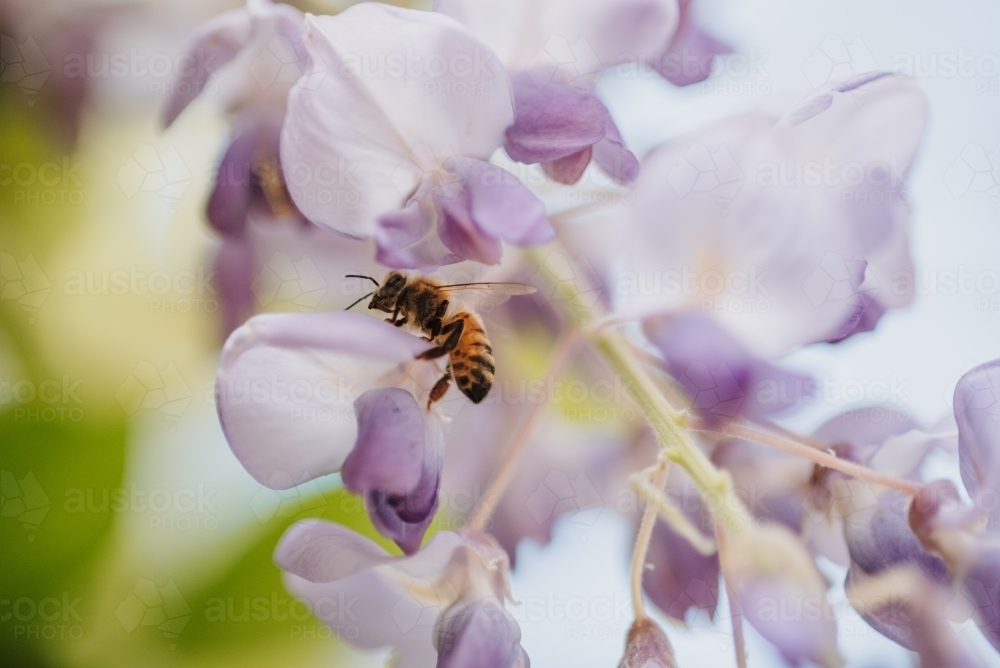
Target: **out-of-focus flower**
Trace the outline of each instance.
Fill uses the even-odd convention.
[[[941,613],[948,605],[952,595],[948,589],[921,575],[920,571],[911,567],[896,567],[873,578],[864,576],[853,581],[848,579],[847,593],[852,605],[870,621],[875,621],[875,627],[888,637],[920,654],[921,666],[939,666],[951,668],[971,668],[982,664],[971,655]]]
[[[678,86],[685,86],[704,81],[711,73],[711,68],[714,57],[731,51],[730,47],[704,31],[694,20],[691,14],[692,0],[679,0],[679,20],[676,32],[665,50],[654,55],[649,64],[666,79]]]
[[[647,618],[635,620],[630,628],[626,638],[625,654],[619,664],[619,668],[677,668],[672,647],[662,629],[654,622]]]
[[[436,510],[442,463],[442,436],[434,415],[425,415],[412,393],[398,385],[413,384],[414,377],[424,371],[436,376],[439,372],[429,363],[415,364],[414,358],[429,347],[429,343],[388,324],[360,314],[337,312],[321,314],[257,315],[232,334],[223,351],[216,388],[218,415],[228,442],[242,465],[263,485],[282,490],[342,469],[347,488],[364,495],[374,524],[408,553],[415,553]]]
[[[504,147],[511,158],[522,163],[540,163],[547,176],[566,185],[576,183],[592,159],[617,181],[632,181],[638,176],[639,162],[626,147],[604,103],[593,92],[593,80],[601,70],[620,64],[644,62],[664,49],[674,36],[680,12],[676,0],[589,0],[582,2],[555,0],[486,3],[473,0],[435,0],[435,10],[458,20],[495,51],[512,77],[515,112],[514,124],[507,129]]]
[[[1000,494],[1000,360],[995,360],[972,369],[962,376],[956,387],[953,403],[959,438],[958,447],[960,469],[962,480],[970,496],[975,500],[985,492]],[[994,529],[999,529],[1000,509],[995,503],[992,515]]]
[[[789,408],[802,400],[810,382],[807,377],[782,370],[755,357],[734,337],[711,317],[697,313],[682,313],[675,316],[660,316],[646,319],[643,326],[648,339],[663,355],[665,369],[678,383],[691,399],[693,409],[710,421],[731,419],[739,415],[750,418],[765,417]]]
[[[911,296],[889,289],[894,272],[909,270],[905,179],[920,143],[926,118],[926,100],[911,79],[874,73],[827,85],[813,93],[781,120],[753,112],[721,123],[689,137],[661,146],[645,159],[630,214],[628,270],[616,279],[619,308],[624,314],[648,317],[651,328],[670,322],[652,317],[685,311],[708,312],[753,354],[772,359],[811,342],[838,340],[872,326],[882,309],[905,305]]]
[[[438,533],[420,550],[410,557],[392,557],[369,540],[339,525],[321,521],[305,521],[290,528],[275,551],[275,562],[286,572],[285,583],[295,594],[311,602],[320,619],[334,630],[352,630],[343,636],[362,648],[393,647],[399,666],[482,666],[486,668],[514,668],[529,665],[520,643],[520,629],[503,605],[509,597],[507,556],[488,535],[471,531]],[[342,607],[323,606],[324,601],[354,601],[347,615]]]
[[[194,99],[210,90],[224,111],[232,115],[233,135],[219,165],[206,210],[208,221],[222,237],[222,246],[217,253],[215,267],[226,335],[238,326],[253,312],[251,267],[255,250],[246,229],[252,219],[275,221],[288,220],[308,231],[311,226],[290,199],[279,160],[279,143],[288,91],[305,66],[307,56],[303,43],[304,17],[297,9],[285,4],[274,4],[268,0],[249,0],[246,7],[221,14],[202,25],[188,45],[187,54],[194,65],[182,70],[163,109],[163,123],[168,128]]]
[[[379,261],[392,267],[429,269],[467,259],[494,265],[500,261],[503,241],[523,245],[543,244],[554,236],[541,203],[515,176],[487,162],[514,118],[509,79],[492,52],[453,20],[440,15],[363,2],[334,17],[309,17],[305,43],[310,53],[309,70],[292,90],[281,145],[282,165],[295,183],[290,194],[311,221],[355,238],[375,237]],[[312,178],[295,178],[298,173],[312,174]]]
[[[714,616],[718,603],[720,574],[718,554],[707,556],[699,552],[683,537],[662,520],[658,520],[654,528],[646,560],[653,566],[643,574],[643,589],[655,605],[667,615],[679,621],[685,620],[688,610],[693,608],[703,610]],[[704,533],[711,534],[712,521],[694,490],[687,486],[681,486],[682,500],[676,504],[679,508],[696,509],[686,514],[693,525]]]
[[[948,563],[967,600],[972,604],[974,617],[979,627],[994,646],[1000,651],[1000,549],[1000,528],[997,524],[996,496],[1000,488],[1000,476],[997,472],[998,423],[1000,419],[1000,396],[997,389],[1000,378],[1000,359],[976,367],[964,374],[957,384],[954,396],[955,419],[958,426],[959,460],[962,479],[973,505],[963,508],[957,488],[949,481],[937,481],[924,486],[912,501],[909,511],[910,526],[926,548],[942,556]]]
[[[163,122],[168,128],[193,100],[209,91],[227,113],[238,113],[247,108],[271,107],[283,110],[289,88],[301,72],[307,57],[302,41],[303,29],[303,14],[290,5],[263,0],[247,0],[246,7],[226,12],[204,23],[190,40],[186,52],[194,66],[180,69],[180,76],[163,108]],[[277,59],[277,52],[290,61],[271,77],[266,70],[268,63],[261,59],[269,53]]]
[[[747,620],[790,661],[797,664],[809,660],[823,666],[842,666],[836,642],[836,623],[826,599],[827,585],[813,561],[797,538],[784,527],[773,525],[762,528],[746,528],[732,533],[730,544],[732,572],[727,576]]]

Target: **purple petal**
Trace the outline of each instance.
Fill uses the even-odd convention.
[[[621,183],[630,183],[638,178],[640,167],[639,163],[634,154],[626,148],[616,125],[609,115],[607,119],[605,137],[593,146],[593,158],[603,171]]]
[[[995,547],[982,549],[974,558],[968,570],[963,590],[966,597],[974,606],[974,616],[979,628],[996,649],[1000,652],[1000,550]]]
[[[676,663],[672,647],[662,629],[652,620],[646,618],[635,621],[630,628],[627,636],[625,653],[617,668],[676,668]]]
[[[257,143],[253,132],[239,131],[234,137],[227,149],[219,166],[214,186],[209,198],[206,209],[207,218],[214,229],[224,235],[237,237],[243,234],[254,197],[254,189],[252,181],[252,169],[257,153]]]
[[[511,78],[515,109],[515,122],[506,132],[505,149],[512,159],[529,164],[551,162],[580,152],[601,140],[605,135],[609,115],[605,106],[593,92],[576,89],[556,80],[539,86],[528,73],[521,72]]]
[[[733,589],[748,622],[770,642],[775,645],[786,659],[796,665],[807,659],[821,665],[841,665],[836,642],[836,624],[826,599],[827,584],[817,569],[815,563],[799,540],[785,528],[774,525],[761,528],[745,528],[730,535]]]
[[[484,161],[467,158],[452,158],[445,163],[446,168],[454,172],[462,181],[468,194],[471,217],[484,233],[514,244],[524,246],[540,245],[549,242],[556,236],[546,216],[544,204],[517,177],[497,166]]]
[[[853,495],[849,502],[855,511],[844,515],[844,527],[845,537],[852,562],[868,575],[874,575],[894,566],[909,564],[918,567],[931,580],[946,586],[950,585],[951,579],[946,565],[940,558],[927,552],[908,524],[905,513],[907,499],[897,492],[887,492],[879,497],[862,493]],[[862,491],[871,493],[870,487],[861,483]]]
[[[831,343],[836,343],[844,340],[856,334],[873,331],[881,318],[886,313],[886,308],[868,294],[861,292],[857,292],[855,302],[854,311],[845,322],[843,326],[827,340]]]
[[[415,398],[408,391],[398,388],[381,388],[367,391],[355,400],[354,407],[358,422],[358,436],[354,448],[345,461],[342,470],[342,477],[346,486],[355,493],[366,493],[373,490],[379,490],[392,494],[402,495],[411,491],[420,479],[427,442],[424,416]]]
[[[251,244],[245,240],[224,238],[222,244],[217,252],[214,264],[215,278],[213,283],[219,296],[223,320],[224,333],[227,337],[253,313],[254,293],[252,288],[253,272],[253,250]]]
[[[414,488],[405,494],[396,495],[377,490],[369,492],[366,499],[370,516],[373,522],[382,534],[390,538],[407,554],[413,554],[419,549],[425,533],[433,519],[438,506],[443,457],[443,443],[439,434],[427,448],[420,476]]]
[[[994,360],[971,370],[961,377],[955,390],[953,403],[959,436],[959,460],[962,479],[970,495],[974,498],[985,488],[1000,493],[1000,360]]]
[[[438,652],[437,668],[528,668],[528,659],[519,643],[521,634],[517,622],[496,602],[487,599],[476,601],[470,604],[458,604],[457,609],[447,611],[441,622],[436,641]]]
[[[811,385],[806,377],[778,369],[754,357],[712,319],[701,315],[681,315],[676,317],[647,319],[644,323],[645,335],[663,354],[667,371],[689,395],[696,410],[708,419],[729,419],[739,415],[751,417],[767,415],[788,408],[804,398]]]
[[[276,489],[286,489],[313,478],[338,471],[355,444],[357,427],[352,408],[356,396],[375,386],[380,376],[413,359],[430,344],[382,321],[354,312],[256,315],[231,335],[223,349],[216,385],[216,403],[223,432],[236,457],[258,482]]]
[[[474,216],[471,194],[461,182],[452,182],[436,189],[433,194],[434,204],[439,214],[438,233],[440,240],[457,258],[473,260],[485,264],[499,264],[503,250],[502,243],[497,236],[484,233]]]
[[[667,615],[677,620],[684,620],[690,608],[705,610],[713,617],[717,607],[719,591],[719,563],[717,555],[706,556],[696,551],[686,539],[676,533],[662,521],[658,520],[654,527],[647,560],[654,567],[643,574],[643,589],[655,605]],[[692,497],[701,511],[701,503]]]
[[[670,41],[668,48],[654,59],[652,66],[661,75],[675,85],[684,86],[703,81],[710,75],[714,56],[731,52],[731,48],[702,30],[691,17],[690,6],[692,0],[679,0],[680,16],[676,33]]]
[[[571,155],[548,162],[541,163],[542,170],[548,177],[557,182],[567,185],[573,185],[578,181],[589,164],[592,156],[592,147],[588,147]]]
[[[252,29],[252,21],[250,13],[245,9],[236,9],[222,14],[212,19],[201,26],[187,47],[186,54],[191,61],[188,67],[179,68],[181,76],[173,85],[171,95],[164,106],[162,120],[164,127],[169,127],[190,102],[202,92],[208,79],[216,70],[232,60],[243,46],[250,40]]]

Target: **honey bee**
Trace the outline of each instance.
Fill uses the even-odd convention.
[[[486,282],[477,283],[445,284],[428,277],[408,276],[393,270],[381,285],[370,276],[352,275],[346,276],[371,280],[377,288],[351,304],[348,310],[371,295],[370,308],[393,314],[385,320],[399,327],[407,326],[420,332],[436,346],[419,355],[418,359],[432,360],[447,355],[449,359],[444,376],[431,388],[427,405],[428,409],[445,394],[453,376],[460,391],[474,403],[480,403],[492,387],[495,371],[492,349],[482,321],[470,308],[454,303],[460,293],[469,291],[488,292],[495,295],[525,295],[535,292],[534,288],[520,283]]]

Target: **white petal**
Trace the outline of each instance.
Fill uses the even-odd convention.
[[[453,155],[485,159],[502,143],[504,130],[513,122],[513,108],[509,81],[496,55],[453,20],[442,15],[363,2],[336,16],[307,17],[306,43],[311,55],[308,73],[292,90],[282,140],[282,163],[293,199],[307,218],[356,237],[371,236],[377,216],[400,208],[426,174],[440,168],[440,162]]]
[[[216,399],[220,422],[232,450],[249,473],[262,484],[283,490],[317,477],[338,471],[352,448],[358,431],[352,403],[360,394],[376,385],[380,377],[428,348],[427,343],[378,320],[354,313],[335,312],[318,314],[271,314],[253,317],[230,336],[223,351],[216,386]]]

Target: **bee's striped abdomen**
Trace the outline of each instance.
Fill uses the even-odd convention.
[[[475,403],[481,402],[489,392],[493,383],[495,371],[494,360],[491,347],[482,323],[477,317],[467,312],[457,313],[455,319],[464,319],[464,327],[457,346],[450,352],[451,372],[461,392]]]

